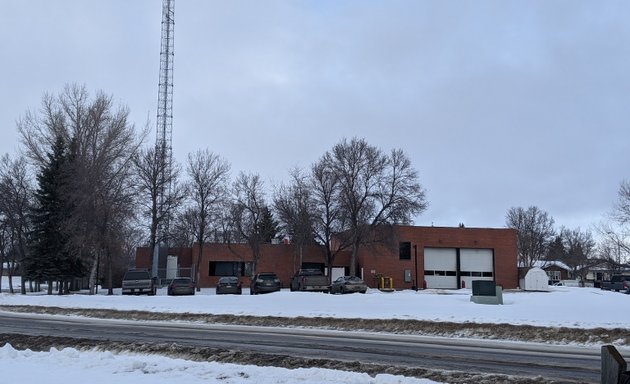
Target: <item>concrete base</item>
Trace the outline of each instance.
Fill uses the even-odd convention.
[[[500,286],[496,286],[495,296],[471,296],[471,301],[477,304],[481,304],[502,305],[503,303],[502,291],[502,287]]]

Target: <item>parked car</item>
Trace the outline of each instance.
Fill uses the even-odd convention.
[[[156,288],[155,279],[152,278],[148,270],[142,269],[130,269],[125,274],[122,281],[122,295],[138,295],[143,294],[152,295],[156,295]]]
[[[220,278],[216,286],[216,294],[238,294],[238,295],[242,294],[242,288],[241,283],[238,278],[239,277],[233,276],[225,276]]]
[[[630,285],[630,275],[613,275],[609,281],[603,281],[601,287],[602,290],[627,291]]]
[[[328,279],[320,269],[301,269],[292,277],[290,287],[291,291],[315,291],[328,292],[330,287]]]
[[[363,280],[358,277],[354,276],[343,276],[338,278],[331,284],[330,291],[331,294],[338,293],[344,294],[345,293],[353,293],[355,292],[366,293],[367,289],[367,285]]]
[[[196,285],[190,277],[179,277],[173,279],[169,284],[167,290],[167,295],[195,295],[195,291]]]
[[[280,291],[282,285],[280,280],[276,274],[272,272],[262,272],[258,273],[252,278],[250,286],[250,294],[255,295],[261,293],[266,293]]]

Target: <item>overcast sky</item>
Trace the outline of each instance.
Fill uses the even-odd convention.
[[[509,207],[536,205],[554,217],[558,226],[587,229],[612,208],[621,179],[630,179],[630,1],[443,1],[336,1],[236,1],[176,0],[175,27],[173,152],[177,161],[184,163],[188,152],[208,148],[231,162],[233,175],[243,171],[261,174],[269,188],[287,179],[291,167],[308,167],[342,138],[361,137],[385,151],[400,147],[409,155],[427,192],[430,208],[414,220],[416,225],[502,227]],[[59,93],[69,82],[84,85],[92,92],[102,90],[130,108],[132,120],[140,129],[148,120],[152,130],[147,145],[154,145],[159,67],[161,0],[0,0],[3,18],[0,24],[0,153],[15,154],[20,145],[15,123],[28,109],[38,110],[44,92]]]

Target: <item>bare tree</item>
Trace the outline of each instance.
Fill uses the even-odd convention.
[[[618,192],[618,199],[610,215],[611,219],[611,223],[604,224],[599,230],[607,242],[614,244],[612,248],[615,251],[607,255],[615,255],[607,258],[614,269],[624,269],[624,264],[630,263],[628,256],[630,253],[630,181],[624,180],[620,185]]]
[[[294,259],[294,270],[300,268],[303,258],[303,253],[304,247],[314,243],[314,234],[315,204],[311,188],[311,184],[307,176],[303,175],[301,170],[297,169],[291,170],[291,183],[288,185],[282,185],[275,191],[273,199],[275,210],[281,223],[281,228],[285,235],[290,237],[292,243],[297,246],[297,264]]]
[[[69,143],[69,185],[66,192],[71,208],[65,230],[70,238],[71,252],[82,259],[89,269],[90,293],[94,292],[98,260],[106,256],[121,225],[129,222],[134,213],[135,193],[130,183],[132,159],[148,132],[146,128],[138,135],[133,124],[128,121],[129,111],[126,107],[115,107],[111,97],[99,91],[93,99],[84,87],[70,85],[58,96],[44,95],[41,112],[37,114],[29,112],[18,122],[18,128],[27,154],[37,166],[41,167],[46,162],[46,152],[52,145],[57,137],[62,137],[65,143]]]
[[[600,222],[595,228],[600,237],[600,241],[598,245],[598,252],[600,261],[608,266],[610,270],[618,274],[627,268],[627,255],[630,254],[630,248],[628,238],[629,235],[626,226],[622,225],[616,220]],[[615,211],[610,215],[614,218]]]
[[[574,276],[578,277],[582,282],[586,280],[586,276],[591,268],[599,263],[595,258],[596,243],[593,239],[591,232],[587,231],[582,231],[580,228],[574,229],[561,228],[561,233],[565,243],[566,253],[563,262],[572,269]]]
[[[189,207],[181,211],[178,211],[172,222],[171,229],[170,245],[174,247],[193,247],[195,242],[197,230],[198,227],[196,209],[191,207]]]
[[[0,214],[0,279],[4,274],[5,264],[8,264],[7,259],[8,261],[11,250],[9,244],[9,231],[7,222],[5,218],[1,212]],[[10,292],[13,293],[12,283],[12,279],[10,277],[9,281],[10,287]],[[1,286],[0,291],[1,293]]]
[[[531,206],[527,209],[520,207],[514,207],[510,208],[506,215],[506,227],[517,229],[517,243],[519,259],[519,265],[526,267],[530,267],[534,266],[535,262],[544,258],[547,250],[547,246],[553,238],[555,232],[553,228],[554,220],[547,212],[541,210],[535,206]]]
[[[8,262],[9,289],[13,294],[13,285],[12,278],[16,265],[22,261],[27,253],[28,235],[30,231],[30,223],[29,216],[33,201],[33,189],[28,176],[27,164],[25,158],[21,157],[13,159],[6,155],[0,159],[0,206],[0,217],[3,227],[3,247],[2,261]],[[24,284],[22,284],[22,293],[26,293]]]
[[[209,235],[209,228],[212,221],[219,213],[219,209],[228,197],[228,186],[230,166],[225,160],[206,149],[189,154],[187,170],[190,179],[188,188],[191,198],[193,206],[193,210],[189,212],[189,220],[196,225],[195,230],[195,241],[197,242],[199,251],[196,267],[196,281],[200,281],[200,267],[203,245]],[[197,283],[197,290],[201,289]]]
[[[328,270],[328,276],[331,277],[333,264],[336,257],[340,252],[347,249],[352,246],[351,237],[344,232],[346,228],[345,216],[341,214],[342,206],[338,204],[337,197],[339,190],[339,175],[335,173],[330,164],[325,159],[321,159],[312,166],[311,170],[310,187],[312,191],[314,209],[313,226],[314,234],[317,241],[325,246],[325,259]]]
[[[257,264],[261,256],[261,246],[270,235],[267,231],[271,229],[263,224],[268,208],[265,201],[264,190],[264,185],[259,175],[251,174],[246,174],[241,172],[233,185],[233,202],[231,212],[231,219],[238,236],[244,240],[249,246],[252,252],[253,261],[251,271],[252,275],[256,274]]]
[[[417,171],[412,167],[409,159],[402,150],[393,150],[389,156],[376,147],[369,145],[365,140],[354,138],[349,142],[345,139],[324,155],[323,160],[338,177],[339,187],[337,197],[342,219],[346,224],[352,247],[350,274],[356,275],[356,263],[358,250],[377,226],[385,224],[409,224],[414,216],[425,210],[428,205],[425,198],[425,193],[418,180]]]
[[[623,225],[630,224],[630,182],[626,180],[622,182],[619,188],[618,195],[618,200],[614,208],[613,216],[616,220],[618,222]]]
[[[161,151],[156,151],[154,147],[139,151],[132,159],[135,167],[136,185],[139,196],[138,200],[142,209],[143,217],[148,218],[145,223],[149,231],[149,248],[153,251],[157,244],[163,243],[171,245],[171,235],[157,230],[161,227],[173,231],[174,222],[168,218],[174,218],[176,210],[181,204],[184,197],[184,190],[178,183],[180,168],[176,163],[169,167]]]

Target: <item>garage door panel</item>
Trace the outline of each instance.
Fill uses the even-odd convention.
[[[456,277],[444,276],[425,276],[426,288],[431,289],[454,289],[458,288],[457,279]]]
[[[492,272],[494,268],[493,261],[493,253],[492,249],[460,249],[460,270],[463,271]]]
[[[424,253],[424,258],[425,270],[448,270],[455,271],[457,267],[456,254],[456,249],[450,248],[425,248]]]
[[[438,288],[453,289],[458,287],[457,276],[456,278],[457,262],[457,250],[453,248],[424,248],[424,266],[425,274],[424,278],[427,288]]]
[[[462,287],[471,287],[474,280],[494,280],[494,255],[492,249],[448,248],[424,248],[424,278],[427,288],[455,289]],[[458,251],[459,253],[459,275],[460,279],[458,282]]]

